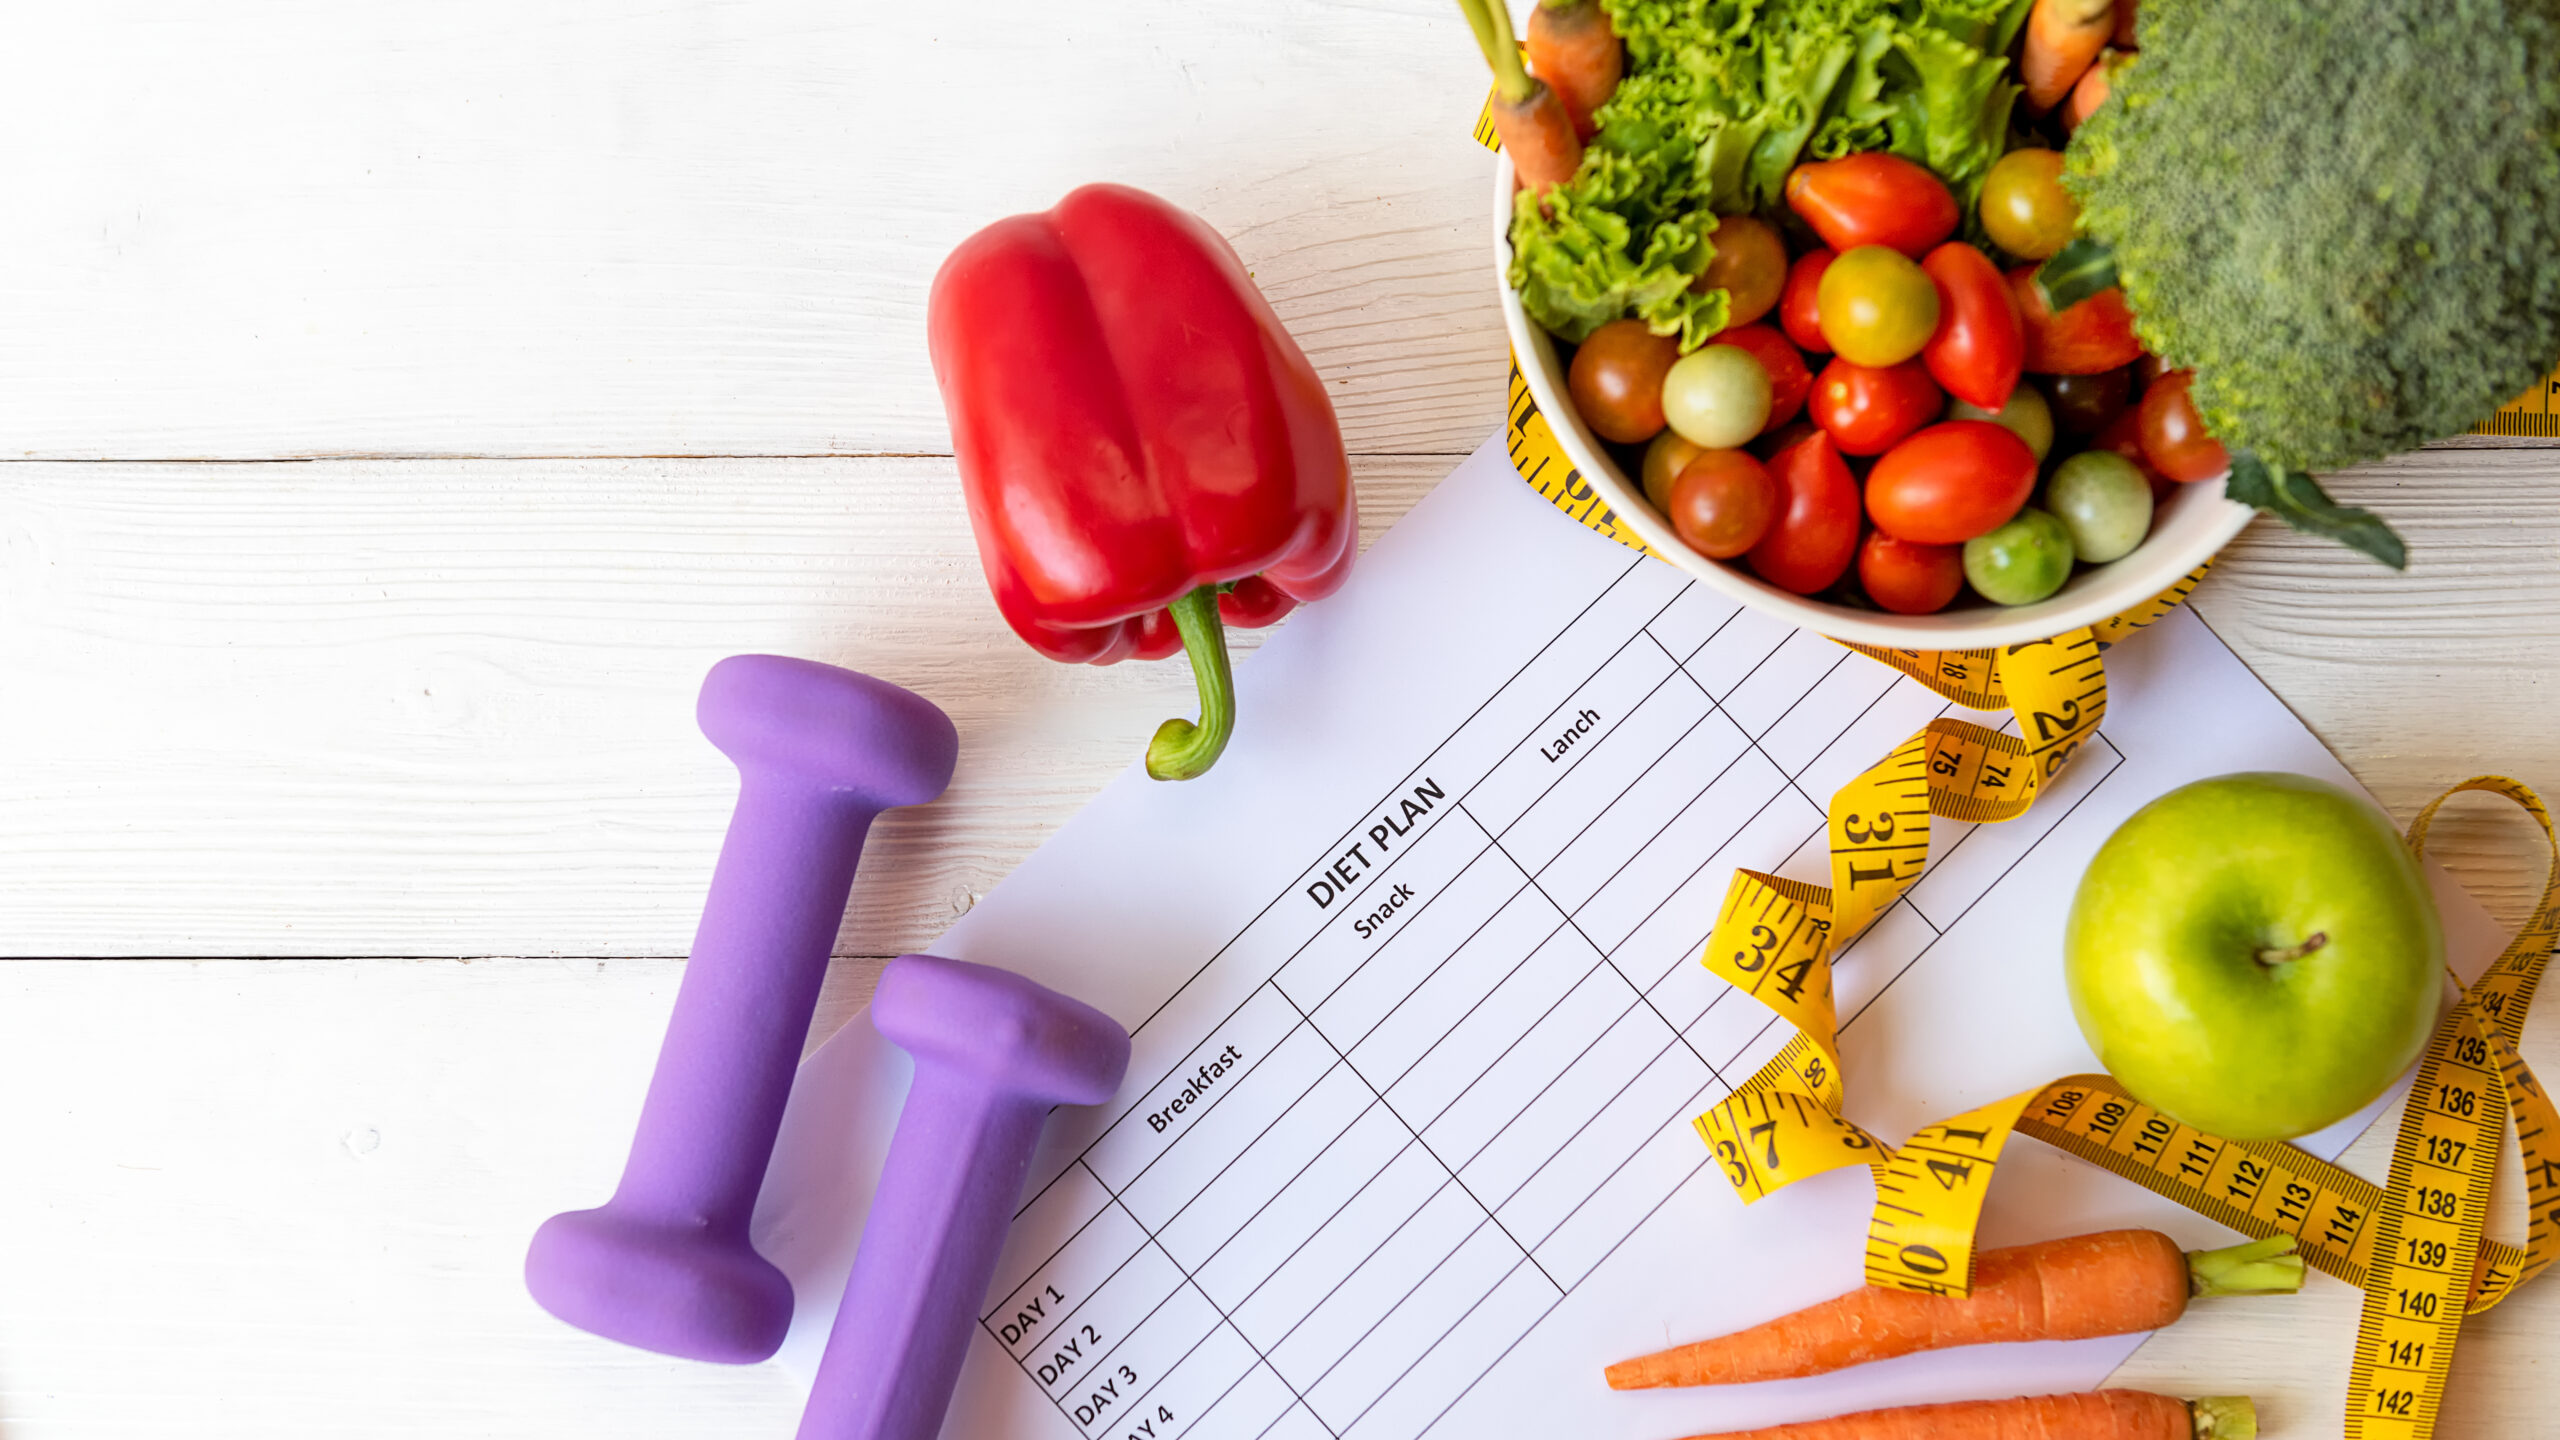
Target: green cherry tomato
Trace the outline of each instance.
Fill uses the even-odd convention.
[[[2061,521],[2047,512],[2028,507],[2000,527],[1963,543],[1963,567],[1966,579],[1978,593],[1997,604],[2016,606],[2038,602],[2059,590],[2071,572],[2075,554],[2071,537]]]
[[[1816,292],[1821,333],[1839,357],[1870,368],[1891,367],[1920,354],[1938,325],[1941,301],[1936,285],[1913,259],[1881,245],[1865,245],[1842,253],[1822,274]]]
[[[2030,148],[2011,151],[1994,164],[1985,177],[1977,211],[1986,235],[2003,250],[2022,260],[2041,261],[2060,251],[2073,237],[2079,220],[2078,204],[2059,181],[2065,157],[2057,151]]]
[[[1705,448],[1688,440],[1676,431],[1665,428],[1648,446],[1643,459],[1641,480],[1645,494],[1658,510],[1668,513],[1671,489],[1680,471]]]
[[[2151,487],[2141,468],[2123,456],[2106,450],[2091,450],[2069,457],[2057,469],[2047,487],[2046,506],[2068,533],[2078,559],[2093,564],[2107,563],[2130,553],[2147,536],[2153,513]]]
[[[1672,430],[1705,449],[1734,449],[1753,439],[1767,423],[1773,400],[1773,386],[1768,372],[1753,355],[1736,346],[1715,343],[1678,360],[1663,379],[1662,410]]]
[[[1950,404],[1945,418],[1987,420],[2007,428],[2027,443],[2039,464],[2050,454],[2055,434],[2055,423],[2052,411],[2044,396],[2033,384],[2021,382],[2012,392],[2006,405],[1996,414],[1958,400]]]

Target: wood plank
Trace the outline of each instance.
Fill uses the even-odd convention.
[[[318,463],[237,466],[21,464],[0,469],[0,671],[11,683],[0,717],[0,840],[0,953],[26,955],[682,954],[732,793],[730,772],[690,723],[698,676],[720,654],[764,648],[846,663],[916,687],[952,711],[964,731],[964,765],[949,798],[881,826],[841,942],[849,954],[922,947],[1133,758],[1157,721],[1193,703],[1178,664],[1057,667],[1018,644],[987,602],[947,460],[862,460]],[[2452,778],[2503,769],[2560,796],[2560,576],[2560,451],[2431,452],[2341,480],[2340,494],[2385,506],[2408,533],[2417,562],[2405,577],[2265,524],[2250,529],[2197,598],[2200,611],[2403,818]],[[2521,895],[2515,838],[2484,801],[2443,832],[2445,852],[2489,875],[2493,903]],[[1437,480],[1448,459],[1362,461],[1363,522],[1373,535]]]
[[[523,1243],[544,1215],[602,1199],[617,1176],[681,961],[512,959],[470,962],[378,960],[11,962],[0,967],[0,1145],[14,1176],[0,1202],[0,1431],[17,1440],[180,1434],[253,1440],[362,1436],[611,1437],[790,1434],[799,1397],[775,1367],[724,1368],[654,1358],[570,1331],[532,1306],[519,1282]],[[2175,1393],[2250,1393],[2267,1405],[2269,1440],[2333,1435],[2355,1312],[2354,1293],[2322,1279],[2300,1298],[2204,1305],[2117,1378]],[[2538,1376],[2560,1335],[2560,1283],[2527,1290],[2465,1333],[2444,1440],[2528,1435],[2548,1402]],[[2560,1008],[2545,1006],[2529,1033],[2526,1053],[2548,1071],[2560,1062]],[[868,981],[869,967],[838,966],[837,1001]],[[2357,1152],[2379,1174],[2387,1126]]]
[[[1011,636],[989,600],[947,459],[338,463],[239,466],[28,464],[0,467],[0,751],[15,759],[0,778],[0,955],[683,954],[734,792],[734,775],[691,720],[700,675],[721,654],[764,649],[840,662],[916,688],[951,711],[963,732],[963,766],[947,798],[876,827],[842,943],[861,954],[920,948],[1140,753],[1158,721],[1197,706],[1181,661],[1096,668],[1048,663]],[[1372,537],[1447,470],[1446,459],[1362,461],[1365,530]]]
[[[922,342],[924,288],[945,252],[974,228],[1099,179],[1139,184],[1197,211],[1229,236],[1334,390],[1355,450],[1464,452],[1498,422],[1504,352],[1490,275],[1490,160],[1467,135],[1486,80],[1458,16],[1441,0],[1270,0],[1249,6],[1140,1],[1101,11],[1021,0],[869,7],[814,0],[683,0],[649,7],[472,0],[421,8],[247,0],[212,11],[171,0],[130,0],[31,12],[14,37],[31,63],[0,94],[0,185],[13,199],[0,239],[0,455],[172,457],[328,454],[802,454],[942,452],[948,445]]]

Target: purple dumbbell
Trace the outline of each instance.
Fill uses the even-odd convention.
[[[1098,1010],[1003,970],[924,955],[893,960],[881,978],[870,1012],[874,1026],[913,1057],[915,1070],[798,1434],[800,1440],[932,1440],[938,1434],[1046,1117],[1053,1106],[1099,1104],[1117,1091],[1130,1059],[1130,1039],[1122,1027]]]
[[[536,1232],[526,1260],[526,1282],[535,1299],[559,1319],[612,1340],[688,1358],[745,1364],[769,1357],[783,1343],[794,1305],[789,1280],[751,1247],[747,1232],[868,828],[881,810],[930,802],[946,788],[957,760],[957,731],[942,710],[907,690],[848,670],[786,657],[747,654],[718,661],[706,677],[696,709],[701,730],[738,765],[742,784],[621,1182],[604,1207],[556,1215]]]

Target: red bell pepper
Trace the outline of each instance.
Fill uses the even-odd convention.
[[[1132,187],[1093,184],[1070,193],[1053,210],[1001,219],[961,243],[935,276],[928,304],[928,336],[983,566],[1001,612],[1023,640],[1055,660],[1102,664],[1188,652],[1200,693],[1200,721],[1167,720],[1148,747],[1148,772],[1159,779],[1192,779],[1212,765],[1233,731],[1234,695],[1221,623],[1261,627],[1342,584],[1356,550],[1356,519],[1346,454],[1323,385],[1219,234],[1195,217]]]

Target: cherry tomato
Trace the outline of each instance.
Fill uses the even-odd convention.
[[[1729,449],[1745,444],[1764,430],[1772,407],[1773,383],[1767,371],[1749,351],[1719,341],[1681,358],[1664,378],[1662,407],[1671,428],[1704,448]]]
[[[1986,421],[1959,420],[1928,427],[1900,443],[1878,460],[1868,475],[1865,496],[1867,512],[1879,529],[1899,538],[1925,544],[1956,544],[2000,527],[2019,511],[2033,492],[2039,467],[2027,443],[2005,427]]]
[[[1941,321],[1940,291],[1918,264],[1894,250],[1881,246],[1862,246],[1843,253],[1822,275],[1817,293],[1820,327],[1830,346],[1841,358],[1870,367],[1893,366],[1920,354]]]
[[[2164,375],[2144,392],[2139,409],[2140,441],[2144,455],[2161,474],[2174,481],[2193,482],[2213,478],[2229,470],[2229,456],[2224,446],[2207,432],[2190,395],[2193,371],[2177,371]]]
[[[1785,248],[1775,228],[1752,215],[1721,216],[1711,238],[1715,252],[1692,288],[1702,291],[1723,287],[1729,295],[1728,327],[1757,322],[1778,304],[1789,271]]]
[[[1949,404],[1945,418],[1990,420],[2003,425],[2024,440],[2041,463],[2051,454],[2055,437],[2054,422],[2050,407],[2044,396],[2033,383],[2022,383],[2012,390],[2008,403],[1995,413],[1960,401]]]
[[[1748,553],[1748,565],[1766,581],[1795,594],[1815,594],[1837,581],[1855,557],[1860,529],[1860,501],[1856,480],[1829,436],[1817,430],[1774,455],[1767,468],[1781,491],[1781,508],[1761,540]]]
[[[2090,440],[2090,448],[2114,453],[2132,461],[2143,473],[2150,486],[2156,506],[2178,489],[2178,484],[2158,472],[2142,449],[2139,408],[2128,408]]]
[[[1963,546],[1914,544],[1876,530],[1867,537],[1858,553],[1858,574],[1869,598],[1886,611],[1909,615],[1930,614],[1945,608],[1964,586]]]
[[[1708,558],[1729,559],[1744,554],[1759,542],[1776,517],[1780,503],[1779,486],[1757,459],[1739,450],[1707,450],[1688,463],[1673,486],[1668,517],[1681,540]]]
[[[2034,265],[2010,270],[2008,278],[2023,320],[2025,340],[2024,367],[2028,372],[2051,375],[2093,373],[2129,365],[2141,355],[2141,346],[2132,329],[2132,314],[2120,288],[2109,288],[2056,314],[2047,309],[2033,283]]]
[[[1844,455],[1877,456],[1940,415],[1944,399],[1922,364],[1916,360],[1880,370],[1836,358],[1815,379],[1807,411],[1818,426],[1831,435]]]
[[[1786,202],[1833,250],[1844,252],[1863,245],[1883,245],[1915,260],[1954,233],[1960,218],[1958,204],[1944,183],[1924,166],[1878,150],[1796,166],[1784,185]]]
[[[2077,202],[2059,182],[2065,156],[2053,150],[2028,148],[2011,151],[1994,164],[1985,176],[1977,210],[1985,234],[2002,250],[2022,260],[2041,261],[2060,251],[2073,237],[2080,217]]]
[[[2121,367],[2088,374],[2055,376],[2048,385],[2056,424],[2067,433],[2084,436],[2096,434],[2114,422],[2129,404],[2132,387],[2131,371]]]
[[[1647,447],[1641,466],[1641,481],[1644,492],[1658,510],[1668,511],[1670,490],[1680,471],[1705,449],[1666,427]]]
[[[1769,377],[1771,388],[1769,415],[1760,433],[1766,434],[1792,421],[1800,413],[1812,385],[1812,376],[1800,353],[1777,329],[1765,324],[1753,324],[1726,330],[1715,337],[1714,343],[1740,348],[1758,360]]]
[[[1837,253],[1826,248],[1813,250],[1797,258],[1788,272],[1780,307],[1781,325],[1789,339],[1803,350],[1818,354],[1830,353],[1830,344],[1822,335],[1819,323],[1818,292],[1822,276],[1837,257]]]
[[[2002,272],[1978,249],[1962,242],[1948,242],[1931,251],[1919,266],[1935,286],[1941,301],[1940,320],[1921,353],[1931,376],[1952,396],[1995,413],[2005,406],[2021,374],[2024,350],[2023,321]]]
[[[1576,351],[1568,374],[1568,390],[1576,410],[1593,431],[1611,441],[1633,445],[1649,439],[1666,425],[1662,398],[1663,380],[1679,357],[1677,339],[1653,335],[1642,321],[1623,319],[1601,325]]]

